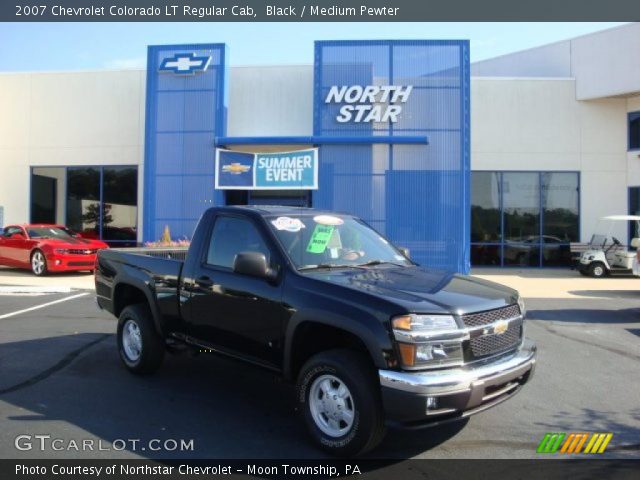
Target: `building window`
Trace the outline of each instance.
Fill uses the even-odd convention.
[[[32,169],[31,182],[31,222],[57,224],[65,225],[88,238],[102,239],[112,246],[135,246],[137,242],[137,196],[138,174],[136,166],[92,166],[90,167],[37,167]]]
[[[628,114],[628,150],[636,150],[640,149],[640,112],[632,112]]]
[[[472,173],[471,204],[471,260],[473,266],[569,266],[571,261],[569,243],[579,241],[579,174],[574,172],[499,172],[477,171]]]

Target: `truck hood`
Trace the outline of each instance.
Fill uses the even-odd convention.
[[[411,267],[377,266],[365,269],[358,268],[311,271],[304,274],[319,280],[366,293],[396,304],[409,312],[422,313],[439,313],[462,314],[498,308],[516,303],[518,296],[517,291],[499,284],[472,277],[439,270],[427,269],[415,266]]]

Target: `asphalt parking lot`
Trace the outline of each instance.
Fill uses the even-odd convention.
[[[307,442],[305,431],[293,412],[293,388],[269,373],[213,355],[168,355],[162,369],[154,376],[141,378],[131,375],[119,364],[114,333],[117,321],[96,308],[92,293],[79,291],[63,294],[28,296],[0,295],[0,458],[318,458],[323,456]],[[528,299],[529,318],[527,334],[539,343],[539,362],[534,379],[512,400],[457,425],[414,432],[390,431],[382,445],[368,456],[375,458],[531,458],[545,432],[613,432],[613,438],[603,457],[640,459],[640,293],[632,291],[604,291],[585,299]],[[35,440],[31,450],[17,450],[14,444],[19,435],[46,435],[63,440],[62,451],[53,451],[49,443],[43,452]],[[192,442],[193,450],[150,450],[161,446],[164,440]],[[65,448],[72,441],[79,442],[93,440],[95,450],[79,451]],[[112,450],[113,440],[138,440],[134,451],[129,441],[125,450]],[[28,309],[45,304],[45,308]]]

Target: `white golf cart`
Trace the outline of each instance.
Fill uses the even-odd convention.
[[[630,215],[613,215],[599,219],[597,232],[592,237],[587,250],[583,252],[579,260],[578,269],[581,274],[599,278],[611,274],[634,275],[638,276],[639,273],[636,250],[631,250],[610,233],[615,222],[636,222],[635,235],[640,231],[640,216]],[[631,239],[630,246],[637,249],[640,245],[640,237]]]

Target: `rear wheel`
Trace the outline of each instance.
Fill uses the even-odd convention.
[[[301,370],[298,380],[298,399],[300,412],[315,444],[329,453],[340,456],[352,456],[361,454],[376,447],[384,436],[385,430],[384,417],[379,387],[371,363],[363,354],[348,350],[333,350],[317,354],[307,361]]]
[[[44,254],[41,250],[35,250],[31,256],[31,269],[33,273],[37,276],[43,276],[47,274],[48,270],[47,262],[46,258]]]
[[[117,335],[119,352],[122,361],[131,372],[138,374],[149,374],[155,372],[160,366],[163,360],[165,349],[164,339],[156,331],[151,312],[148,306],[144,304],[139,304],[126,307],[121,313],[119,318]]]
[[[602,262],[593,262],[589,267],[589,275],[595,278],[601,278],[607,275],[607,270],[605,266]]]

